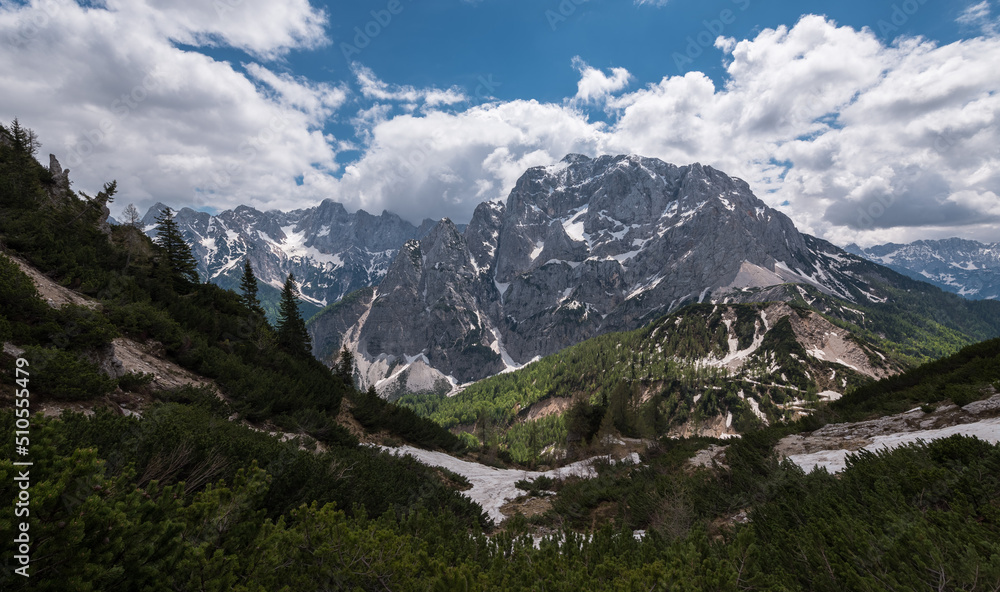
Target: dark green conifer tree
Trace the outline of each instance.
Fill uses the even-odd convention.
[[[344,384],[350,386],[354,386],[354,355],[344,346],[341,352],[339,360],[334,372],[336,376],[340,377]]]
[[[295,282],[294,275],[290,273],[284,285],[281,297],[277,322],[277,333],[278,343],[288,351],[308,355],[311,351],[311,340],[306,329],[305,323],[298,308],[298,292]]]
[[[265,314],[258,297],[258,287],[256,278],[248,257],[244,262],[244,267],[240,285],[242,296],[241,300],[249,310],[259,317],[264,317]]]
[[[190,247],[183,238],[174,217],[171,209],[167,206],[156,219],[157,225],[157,237],[156,242],[166,259],[165,263],[170,272],[176,291],[184,291],[192,285],[198,283],[199,279],[196,268],[197,264],[192,254]]]

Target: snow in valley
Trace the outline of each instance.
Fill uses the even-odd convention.
[[[955,405],[944,405],[929,413],[916,409],[900,414],[857,423],[830,424],[812,433],[788,435],[779,442],[776,451],[807,471],[820,466],[834,473],[845,468],[847,454],[863,450],[876,451],[894,448],[920,440],[929,441],[958,434],[978,437],[992,443],[1000,443],[1000,393],[988,399],[974,402],[961,408]],[[596,476],[595,461],[606,460],[639,464],[640,458],[635,452],[618,461],[605,457],[596,457],[577,462],[558,469],[543,472],[496,468],[456,458],[445,453],[428,451],[408,446],[381,449],[397,455],[410,455],[420,462],[430,466],[445,468],[468,479],[472,487],[462,493],[475,502],[498,524],[506,519],[500,508],[525,493],[514,486],[518,480],[533,480],[543,475],[556,479],[574,476],[589,478]],[[692,460],[692,465],[709,466],[712,460],[723,462],[724,446],[711,446]],[[837,393],[823,393],[831,399]]]
[[[809,472],[816,467],[824,467],[831,472],[842,471],[846,466],[846,455],[863,449],[872,452],[895,448],[921,440],[929,441],[959,434],[976,437],[992,443],[1000,443],[1000,394],[960,407],[951,404],[944,405],[929,413],[925,413],[919,408],[895,415],[857,423],[829,424],[810,434],[797,434],[785,437],[778,443],[777,452]]]
[[[860,448],[872,452],[895,448],[921,440],[928,441],[944,438],[957,434],[976,437],[992,443],[1000,442],[1000,417],[968,424],[956,425],[940,429],[898,433],[873,437],[871,443]],[[790,460],[807,472],[819,467],[824,467],[830,472],[838,472],[846,469],[846,458],[848,453],[857,453],[858,450],[824,450],[811,453],[788,456]]]
[[[395,455],[410,455],[423,464],[444,468],[467,478],[472,485],[471,489],[461,493],[480,505],[497,525],[506,519],[499,509],[504,505],[524,493],[516,488],[515,483],[521,479],[533,480],[541,476],[546,476],[557,479],[573,476],[588,478],[596,476],[595,461],[602,459],[611,460],[607,457],[596,457],[577,462],[558,469],[542,472],[495,468],[473,462],[461,460],[444,453],[424,450],[408,446],[403,446],[396,448],[381,448]],[[639,463],[640,459],[637,453],[633,453],[618,462]]]

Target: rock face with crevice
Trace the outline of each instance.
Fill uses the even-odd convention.
[[[354,345],[362,386],[375,385],[382,392],[399,392],[396,377],[416,362],[439,373],[452,387],[516,367],[603,333],[637,328],[688,303],[704,301],[756,301],[769,295],[766,289],[748,297],[748,290],[788,283],[809,284],[826,293],[851,301],[881,298],[852,268],[874,265],[822,241],[799,233],[788,217],[760,201],[745,182],[698,163],[682,167],[634,155],[589,157],[571,154],[554,166],[529,168],[518,181],[504,204],[486,202],[478,207],[464,232],[444,219],[422,240],[405,243],[379,287],[364,323],[356,323],[352,330],[358,338],[348,345],[345,331],[313,332],[317,348],[328,351]],[[316,327],[346,324],[319,318]],[[430,381],[438,391],[444,381]],[[795,295],[783,289],[784,299]]]

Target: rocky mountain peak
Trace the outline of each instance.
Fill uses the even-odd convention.
[[[592,159],[586,155],[575,153],[569,153],[560,160],[561,163],[566,163],[571,164],[579,162],[588,161]]]
[[[442,219],[419,243],[406,244],[366,312],[355,306],[351,319],[317,317],[314,327],[333,327],[325,335],[336,343],[323,352],[356,343],[363,386],[373,385],[388,396],[415,389],[448,392],[459,384],[518,367],[594,336],[612,331],[635,329],[693,302],[724,304],[814,299],[817,292],[856,304],[884,302],[893,289],[903,289],[905,278],[819,239],[799,233],[789,218],[755,197],[747,183],[701,163],[680,166],[636,155],[607,155],[594,158],[570,154],[557,164],[527,169],[503,203],[480,203],[466,229]],[[347,335],[360,337],[348,344]]]
[[[249,258],[258,278],[264,286],[261,295],[266,305],[276,299],[288,273],[294,273],[299,283],[302,297],[307,303],[302,313],[308,317],[324,306],[362,288],[379,284],[388,270],[398,250],[406,241],[423,237],[431,227],[421,230],[389,211],[375,216],[361,210],[351,213],[341,204],[331,200],[325,200],[314,207],[285,212],[272,210],[266,212],[244,205],[214,215],[185,208],[177,212],[176,220],[198,263],[198,271],[201,278],[227,288],[238,287],[243,259]],[[142,221],[148,234],[154,234],[155,219],[167,205],[158,203],[148,210]]]
[[[141,220],[142,227],[148,228],[156,224],[156,220],[160,215],[162,211],[168,207],[161,202],[158,202],[149,208]]]
[[[807,242],[788,218],[757,199],[745,182],[701,163],[679,166],[636,155],[599,156],[568,155],[555,165],[529,168],[515,184],[505,204],[487,202],[479,205],[464,232],[448,219],[438,222],[418,244],[406,243],[380,287],[369,314],[357,325],[359,364],[365,366],[365,380],[386,392],[396,390],[387,377],[400,369],[383,361],[421,359],[421,372],[439,371],[438,380],[422,383],[449,386],[523,364],[603,332],[635,328],[686,303],[729,297],[744,302],[752,299],[747,290],[799,281],[851,300],[856,293],[855,280],[837,267],[859,261],[821,241]]]
[[[421,249],[431,266],[438,270],[441,266],[445,266],[454,271],[469,266],[469,253],[463,236],[452,221],[448,218],[443,218],[421,241]]]

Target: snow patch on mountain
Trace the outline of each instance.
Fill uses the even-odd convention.
[[[994,444],[1000,442],[1000,418],[993,418],[977,422],[951,426],[939,429],[904,432],[874,436],[870,444],[865,445],[862,449],[873,452],[895,448],[921,440],[930,441],[960,434],[967,436],[974,436]],[[846,469],[846,458],[848,454],[857,453],[857,450],[836,449],[838,450],[825,450],[804,454],[791,455],[787,458],[807,472],[821,467],[830,472],[838,472]]]
[[[314,264],[327,265],[338,268],[343,266],[343,261],[339,254],[332,254],[324,253],[315,248],[306,245],[307,239],[305,230],[294,231],[294,226],[291,225],[280,228],[286,237],[285,241],[278,245],[289,258],[306,258],[311,259]]]
[[[633,452],[622,460],[616,460],[607,456],[595,457],[575,462],[564,467],[543,472],[512,469],[501,469],[459,459],[444,453],[425,450],[408,446],[403,446],[396,448],[379,447],[390,453],[399,456],[409,455],[418,461],[429,466],[444,468],[467,478],[473,487],[460,493],[481,506],[496,525],[502,523],[506,518],[499,509],[509,501],[524,493],[514,485],[518,480],[533,480],[543,476],[558,479],[573,477],[587,479],[597,477],[597,471],[594,466],[599,461],[622,462],[637,464],[641,462],[638,454]]]

